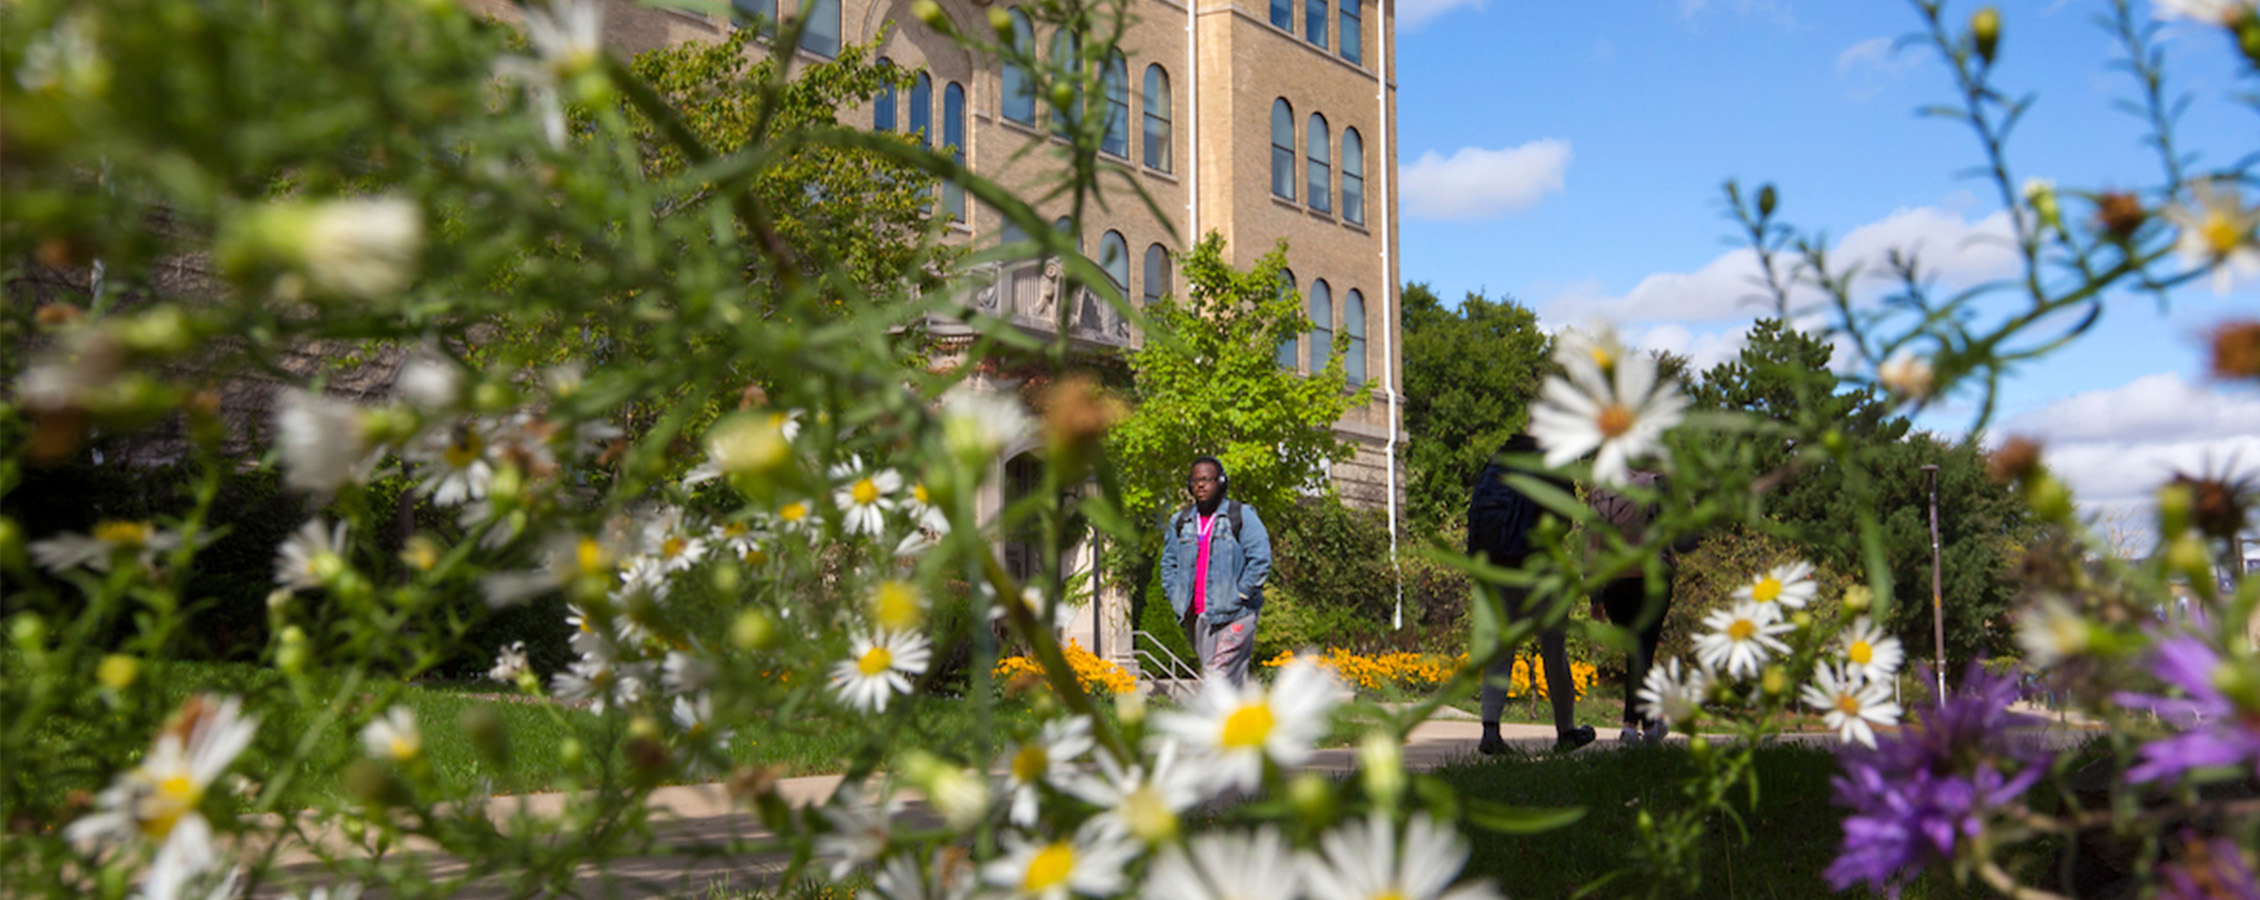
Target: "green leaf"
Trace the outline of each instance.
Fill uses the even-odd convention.
[[[1471,825],[1501,834],[1526,835],[1542,833],[1563,827],[1578,821],[1586,814],[1586,807],[1527,807],[1511,806],[1478,799],[1462,799],[1466,821]]]

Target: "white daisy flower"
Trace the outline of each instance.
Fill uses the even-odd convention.
[[[505,571],[490,573],[480,578],[481,590],[489,604],[498,608],[511,606],[584,578],[601,579],[606,586],[611,585],[616,576],[619,545],[609,538],[574,534],[558,534],[547,539],[540,569],[526,571]]]
[[[1891,687],[1884,682],[1866,681],[1839,672],[1835,667],[1823,665],[1816,670],[1815,681],[1804,688],[1802,695],[1806,703],[1816,710],[1825,711],[1824,724],[1839,732],[1844,742],[1857,742],[1871,748],[1876,746],[1872,725],[1895,725],[1899,719],[1902,709],[1891,698]]]
[[[924,793],[929,804],[939,813],[948,827],[961,832],[972,828],[986,818],[992,806],[989,783],[981,774],[966,768],[946,764],[930,759],[910,766],[914,781]]]
[[[2159,214],[2180,229],[2175,249],[2192,264],[2213,269],[2212,286],[2217,294],[2227,294],[2238,280],[2260,275],[2260,246],[2255,245],[2255,226],[2260,224],[2260,209],[2246,207],[2232,181],[2206,179],[2190,182],[2192,202],[2168,207]]]
[[[152,748],[135,767],[124,772],[95,798],[96,811],[71,823],[64,831],[66,840],[124,844],[130,846],[157,845],[157,854],[144,878],[142,893],[151,900],[177,897],[187,884],[213,868],[218,860],[211,827],[200,810],[206,793],[256,735],[257,719],[242,717],[238,697],[192,696],[158,736]]]
[[[1783,618],[1781,607],[1803,609],[1813,600],[1817,592],[1817,585],[1811,577],[1812,566],[1802,560],[1774,567],[1736,588],[1732,595],[1738,601],[1754,603],[1770,612],[1776,620]]]
[[[35,410],[54,412],[76,409],[88,403],[98,391],[116,383],[126,364],[126,350],[105,330],[85,328],[73,332],[59,344],[34,354],[31,365],[20,375],[16,384],[19,399],[24,405]]]
[[[883,712],[892,694],[909,694],[913,687],[911,677],[925,673],[930,657],[929,643],[923,635],[910,632],[882,632],[856,636],[851,658],[835,664],[830,680],[832,689],[848,707],[869,712]]]
[[[368,447],[360,407],[301,389],[286,387],[277,392],[275,408],[276,445],[284,466],[285,483],[293,489],[325,497],[347,483],[364,481],[374,470],[382,452]]]
[[[1260,784],[1266,758],[1282,766],[1298,765],[1309,758],[1318,739],[1325,734],[1332,709],[1340,702],[1341,687],[1329,671],[1307,658],[1298,658],[1282,668],[1269,692],[1252,680],[1236,689],[1223,677],[1208,677],[1184,710],[1160,713],[1154,722],[1161,733],[1179,738],[1190,751],[1215,758],[1204,764],[1217,790],[1233,787],[1250,790]]]
[[[1568,332],[1555,356],[1568,373],[1568,378],[1548,377],[1538,402],[1531,410],[1530,432],[1545,449],[1544,464],[1556,468],[1597,450],[1593,477],[1602,484],[1620,486],[1627,484],[1631,458],[1662,453],[1661,437],[1682,420],[1687,402],[1674,382],[1658,380],[1655,360],[1644,353],[1626,353],[1616,347],[1612,336],[1598,340],[1574,337]]]
[[[1895,399],[1918,402],[1929,400],[1935,389],[1935,371],[1929,359],[1904,348],[1895,353],[1878,367],[1878,383]]]
[[[1787,653],[1788,646],[1773,636],[1793,630],[1792,625],[1778,621],[1768,605],[1743,600],[1730,608],[1715,610],[1704,618],[1704,625],[1712,631],[1696,638],[1697,658],[1705,668],[1737,678],[1755,676],[1774,653]]]
[[[1016,398],[1006,394],[980,392],[961,386],[946,394],[942,400],[941,417],[945,443],[960,460],[976,472],[985,472],[987,463],[994,457],[1033,431],[1033,422]]]
[[[486,673],[489,679],[506,684],[514,684],[520,675],[530,669],[524,641],[515,641],[498,651],[495,665]]]
[[[820,522],[813,516],[814,509],[808,501],[795,500],[782,505],[776,515],[779,528],[785,532],[801,534],[813,534],[820,526]]]
[[[1903,646],[1897,638],[1889,636],[1867,616],[1861,616],[1843,635],[1842,644],[1847,674],[1863,680],[1884,681],[1895,676],[1904,660]]]
[[[344,556],[349,523],[341,520],[325,530],[322,518],[318,516],[304,523],[278,549],[275,564],[275,581],[284,590],[317,590],[348,568]]]
[[[641,551],[650,558],[656,560],[665,573],[671,574],[693,568],[707,553],[707,543],[694,522],[689,519],[681,508],[668,506],[655,511],[643,521],[641,528]]]
[[[2037,670],[2049,668],[2061,661],[2083,655],[2091,645],[2092,626],[2059,597],[2046,597],[2030,606],[2020,615],[2017,636],[2026,664]]]
[[[335,887],[316,887],[303,896],[303,900],[359,900],[363,889],[359,883],[349,882]],[[284,895],[284,900],[301,900],[301,895],[293,893]]]
[[[734,729],[715,729],[712,695],[701,692],[691,696],[676,696],[672,701],[670,715],[680,732],[693,742],[710,742],[713,747],[726,749],[735,738]],[[714,771],[714,760],[702,749],[687,755],[685,763],[686,770],[697,775]]]
[[[883,527],[885,513],[894,509],[898,502],[891,496],[903,489],[903,480],[900,474],[891,469],[870,473],[865,472],[861,461],[858,457],[832,467],[829,474],[841,486],[835,490],[833,497],[835,504],[845,516],[844,531],[850,535],[859,533],[877,536]]]
[[[321,293],[367,299],[373,299],[398,292],[410,285],[424,236],[422,215],[414,201],[396,197],[353,197],[321,202],[307,211],[300,247],[302,267],[308,282]]]
[[[1178,835],[1181,814],[1206,798],[1204,774],[1195,766],[1178,765],[1178,742],[1164,739],[1150,761],[1123,766],[1109,754],[1097,754],[1098,776],[1082,775],[1065,788],[1076,797],[1103,809],[1092,821],[1151,845],[1166,843]]]
[[[711,687],[719,675],[719,667],[711,660],[686,650],[669,650],[662,661],[662,685],[669,693],[676,694],[700,693]]]
[[[423,748],[421,733],[412,710],[407,707],[395,705],[383,715],[371,720],[360,734],[365,749],[372,758],[387,759],[397,763],[406,763],[421,755]]]
[[[1469,857],[1468,843],[1453,829],[1437,824],[1424,812],[1414,813],[1407,822],[1401,844],[1395,827],[1377,810],[1365,820],[1354,820],[1320,837],[1322,856],[1305,855],[1302,862],[1303,882],[1313,900],[1499,900],[1497,889],[1486,880],[1450,887]]]
[[[490,443],[481,423],[467,419],[450,428],[436,430],[408,450],[407,457],[427,469],[419,486],[438,506],[453,506],[484,498],[494,477],[494,469],[490,461]]]
[[[708,460],[685,475],[684,485],[694,485],[718,477],[734,475],[755,475],[772,471],[788,462],[791,458],[793,437],[798,432],[798,423],[783,413],[758,414],[744,413],[723,418],[707,431],[705,447]]]
[[[1709,688],[1709,677],[1702,669],[1684,668],[1677,658],[1650,668],[1637,695],[1641,711],[1651,718],[1671,722],[1690,722],[1696,717]]]
[[[727,552],[730,557],[748,565],[758,565],[766,561],[767,555],[763,545],[767,537],[748,522],[734,521],[720,525],[706,536],[708,546]]]
[[[1274,826],[1266,826],[1252,833],[1213,832],[1200,835],[1183,846],[1171,846],[1161,854],[1149,870],[1141,894],[1143,900],[1294,900],[1302,881],[1295,854]]]
[[[613,599],[625,608],[634,597],[642,596],[663,600],[669,596],[674,571],[669,568],[667,562],[659,557],[646,555],[634,557],[624,562],[620,572],[620,582],[613,594]]]
[[[567,125],[559,93],[564,83],[595,66],[602,57],[602,5],[600,0],[556,0],[547,9],[525,6],[524,29],[529,45],[536,51],[536,58],[512,56],[496,61],[497,75],[523,83],[542,124],[544,135],[554,147],[564,146]]]
[[[882,580],[870,597],[868,611],[872,621],[883,631],[913,631],[923,624],[927,607],[926,599],[914,584],[897,579]]]
[[[906,854],[891,857],[873,878],[872,886],[861,895],[862,900],[968,900],[975,886],[973,866],[967,853],[959,848],[944,848],[936,853],[932,863],[933,874],[930,878],[922,872],[916,859]]]
[[[413,407],[425,413],[433,413],[453,408],[461,397],[464,374],[461,368],[452,362],[429,353],[414,353],[404,361],[395,382],[395,392]]]
[[[29,548],[36,563],[51,572],[58,573],[81,567],[107,573],[118,557],[130,555],[137,565],[146,566],[154,562],[157,555],[179,547],[183,538],[177,533],[158,528],[146,521],[106,520],[97,523],[88,534],[66,533],[32,543]]]
[[[1075,716],[1046,723],[1037,737],[1008,749],[1004,788],[1009,797],[1009,821],[1024,828],[1034,825],[1037,819],[1039,799],[1039,784],[1065,790],[1075,778],[1075,760],[1091,750],[1094,744],[1090,734],[1091,721],[1086,717]]]
[[[829,830],[815,837],[814,849],[817,856],[831,861],[830,879],[837,881],[858,870],[867,868],[885,852],[892,838],[892,819],[902,806],[900,799],[889,794],[874,802],[859,785],[845,784],[835,791],[831,801],[817,810],[829,825]]]
[[[2254,4],[2248,0],[2155,0],[2153,7],[2154,16],[2158,18],[2183,18],[2232,29],[2254,15]]]
[[[947,518],[940,509],[932,504],[932,493],[923,481],[910,485],[909,498],[901,504],[906,517],[916,529],[942,535],[950,534],[951,526]]]
[[[88,16],[66,15],[24,49],[23,60],[16,73],[17,82],[26,92],[37,93],[53,90],[67,94],[92,95],[103,93],[110,81],[112,70],[94,39],[94,29],[88,25]]]
[[[1072,838],[1048,841],[1029,837],[1017,831],[1002,832],[1003,855],[982,866],[982,880],[1013,900],[1064,900],[1072,894],[1096,897],[1112,896],[1126,888],[1125,867],[1138,853],[1137,846],[1105,830],[1086,827]]]
[[[632,706],[643,698],[648,676],[648,666],[603,659],[585,658],[553,677],[553,693],[561,699],[571,702],[587,702],[593,712],[602,715],[615,706]]]

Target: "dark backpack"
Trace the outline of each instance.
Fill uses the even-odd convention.
[[[1483,469],[1471,494],[1467,517],[1467,552],[1471,557],[1482,552],[1493,564],[1511,565],[1536,552],[1531,537],[1543,512],[1542,507],[1506,483],[1505,479],[1511,470],[1491,463]]]
[[[1226,516],[1232,528],[1232,534],[1236,539],[1242,531],[1241,502],[1227,497],[1224,502]],[[1196,507],[1189,505],[1181,510],[1179,514],[1173,519],[1170,528],[1172,534],[1178,532],[1195,513]]]

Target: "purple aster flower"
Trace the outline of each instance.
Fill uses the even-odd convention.
[[[2184,850],[2178,859],[2160,866],[2157,872],[2161,885],[2160,900],[2260,900],[2260,882],[2234,842],[2225,837],[2217,837],[2204,842],[2186,830],[2183,834]]]
[[[2127,772],[2128,781],[2139,783],[2176,778],[2193,769],[2250,764],[2255,774],[2260,776],[2260,711],[2245,712],[2218,689],[2213,676],[2222,663],[2219,654],[2204,642],[2186,634],[2161,641],[2153,650],[2152,671],[2156,676],[2182,691],[2184,697],[2168,697],[2121,692],[2113,698],[2121,707],[2150,711],[2171,727],[2182,730],[2144,745],[2138,752],[2138,763]]]
[[[1896,733],[1882,736],[1874,749],[1847,744],[1838,754],[1845,773],[1832,780],[1834,803],[1852,810],[1843,823],[1845,838],[1840,854],[1823,875],[1836,891],[1864,881],[1871,889],[1896,897],[1903,880],[1931,866],[1954,861],[1959,848],[1984,828],[1988,811],[2014,803],[2047,770],[2045,753],[2018,755],[2006,736],[2013,719],[2005,709],[2017,694],[2015,675],[1992,675],[1973,664],[1959,691]],[[2003,763],[2016,764],[2015,776],[2004,774]]]

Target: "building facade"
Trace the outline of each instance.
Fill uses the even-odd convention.
[[[1121,195],[1083,223],[1079,241],[1135,303],[1170,294],[1174,255],[1213,230],[1225,240],[1230,262],[1244,267],[1285,239],[1290,279],[1304,298],[1315,329],[1279,349],[1280,364],[1306,372],[1323,365],[1337,333],[1350,337],[1349,375],[1372,390],[1372,400],[1341,417],[1335,431],[1355,446],[1355,455],[1327,473],[1347,503],[1397,514],[1404,492],[1395,452],[1401,437],[1392,0],[1131,0],[1130,21],[1104,76],[1109,121],[1101,155],[1135,177],[1165,217]],[[916,73],[913,87],[884,94],[865,108],[841,111],[841,121],[914,134],[956,151],[971,169],[1017,190],[1046,183],[1059,157],[1040,145],[1054,140],[1050,104],[1027,89],[1028,72],[975,54],[919,21],[909,0],[733,0],[733,17],[651,8],[616,0],[606,7],[606,42],[624,54],[692,40],[720,40],[733,29],[783,17],[812,17],[793,53],[810,61],[836,56],[843,42],[878,42],[877,56]],[[1093,298],[1059,298],[1057,267],[1038,264],[1001,269],[995,285],[969,300],[1032,331],[1055,328],[1055,303],[1070,302],[1071,336],[1090,349],[1134,346],[1139,336]],[[1014,41],[1045,64],[1081,56],[1073,35],[1042,26],[1008,0],[939,0],[940,11],[960,34],[986,32],[993,7],[1010,17]],[[1108,656],[1126,659],[1130,641],[1126,601],[1104,596],[1067,633]],[[981,246],[1019,238],[1001,216],[950,191],[941,206],[959,218],[951,237]],[[515,18],[514,5],[486,0],[497,18]],[[1066,224],[1066,200],[1038,210]],[[1090,564],[1087,548],[1062,564],[1071,569]],[[1012,486],[1012,461],[990,483]]]

